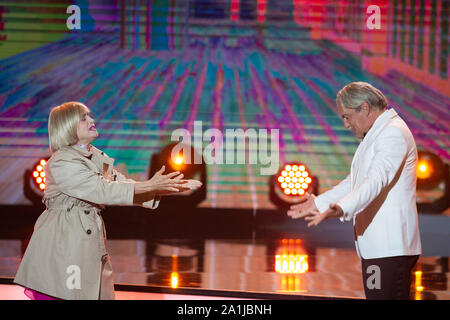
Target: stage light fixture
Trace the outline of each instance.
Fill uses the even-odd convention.
[[[179,156],[177,157],[176,158],[174,162],[175,162],[175,165],[182,165],[183,163],[183,158],[181,156]]]
[[[318,180],[315,176],[311,176],[311,174],[305,165],[301,163],[286,163],[276,175],[270,177],[269,184],[269,199],[278,207],[283,208],[287,208],[291,205],[299,201],[301,196],[302,196],[307,192],[317,195],[318,191]]]
[[[420,213],[440,213],[446,210],[450,204],[450,188],[449,165],[444,163],[437,154],[427,151],[418,151],[417,176],[417,208]]]
[[[279,273],[303,273],[307,272],[309,267],[308,262],[308,255],[289,254],[291,255],[275,255],[275,271]]]
[[[45,176],[44,167],[47,161],[46,159],[41,159],[35,166],[33,173],[34,182],[39,189],[43,191],[45,189],[46,185],[46,180]]]
[[[298,239],[282,239],[280,244],[275,252],[275,272],[280,273],[304,273],[309,270],[308,255],[305,248],[304,249],[302,240]]]
[[[279,274],[280,281],[279,286],[279,290],[285,292],[299,292],[303,291],[301,287],[301,280],[300,275],[311,271],[309,257],[303,242],[301,239],[282,239],[274,251],[275,260],[274,263],[274,271]]]
[[[195,206],[207,198],[207,179],[206,164],[204,160],[192,146],[185,145],[181,145],[178,143],[171,143],[163,148],[159,153],[153,154],[149,169],[149,179],[164,165],[165,167],[165,174],[176,171],[183,173],[185,179],[195,179],[201,181],[202,185],[199,189],[185,192],[175,195],[165,196],[171,199],[170,200],[161,202],[160,206],[178,206],[180,205]],[[196,163],[196,159],[201,159],[201,163]]]
[[[283,169],[279,174],[277,180],[281,189],[284,194],[292,196],[298,196],[304,195],[309,188],[309,187],[312,182],[312,178],[308,175],[310,175],[305,166],[301,164],[286,164]]]
[[[35,205],[42,205],[42,199],[46,185],[46,178],[44,168],[49,158],[50,157],[45,157],[47,158],[42,158],[36,162],[32,168],[25,170],[23,178],[24,192],[25,197],[31,201]]]
[[[441,159],[436,155],[430,152],[426,151],[418,151],[417,177],[417,188],[422,189],[428,190],[436,188],[445,178],[445,165]]]

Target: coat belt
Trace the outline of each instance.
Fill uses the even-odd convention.
[[[47,201],[43,201],[47,209],[47,210],[54,209],[65,209],[68,211],[75,207],[80,208],[84,210],[94,210],[99,214],[101,214],[101,212],[104,208],[105,207],[87,206],[77,205],[71,202],[64,204],[52,204],[51,201],[45,200]]]

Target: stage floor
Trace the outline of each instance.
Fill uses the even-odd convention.
[[[111,258],[117,292],[133,292],[140,298],[157,299],[172,295],[198,297],[256,299],[312,299],[347,298],[364,299],[364,293],[360,260],[355,251],[352,224],[330,219],[325,221],[318,228],[308,228],[303,220],[291,220],[281,211],[260,211],[196,208],[188,212],[161,207],[152,214],[139,207],[117,207],[107,207],[102,214],[107,232],[107,248]],[[418,214],[422,253],[412,274],[411,299],[450,299],[449,245],[450,217],[446,215]],[[32,233],[34,224],[42,209],[30,206],[1,206],[0,211],[0,284],[11,284]],[[131,297],[122,293],[121,297]]]
[[[177,299],[171,295],[179,293],[182,300],[187,295],[193,299],[203,299],[207,296],[238,298],[288,298],[364,298],[360,261],[353,248],[312,247],[300,239],[293,238],[279,239],[197,239],[109,239],[107,243],[115,274],[115,282],[119,289],[118,299],[126,299],[131,296],[123,292],[135,292],[134,299]],[[448,257],[421,256],[412,275],[411,299],[450,299]],[[13,278],[18,267],[25,243],[21,240],[0,240],[0,278]],[[142,292],[154,294],[146,295]]]

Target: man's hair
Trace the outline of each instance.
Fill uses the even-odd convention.
[[[336,102],[342,106],[340,107],[355,109],[360,109],[360,107],[365,101],[371,109],[373,107],[383,111],[387,107],[388,103],[386,98],[381,91],[374,87],[370,84],[365,82],[352,82],[340,90],[337,95]]]
[[[77,127],[84,114],[90,110],[80,102],[67,102],[53,108],[50,112],[48,124],[49,142],[51,152],[54,153],[62,147],[76,144],[78,140]]]

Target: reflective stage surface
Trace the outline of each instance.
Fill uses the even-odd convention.
[[[115,284],[145,286],[153,288],[175,288],[181,290],[188,288],[271,294],[289,294],[294,298],[303,295],[334,297],[364,298],[360,261],[353,248],[344,248],[310,247],[304,240],[296,238],[276,239],[197,239],[193,240],[189,239],[110,239],[107,243],[115,274]],[[449,280],[449,266],[448,257],[421,256],[412,275],[411,299],[450,299]],[[21,240],[7,240],[0,240],[0,277],[14,277],[26,244]]]

